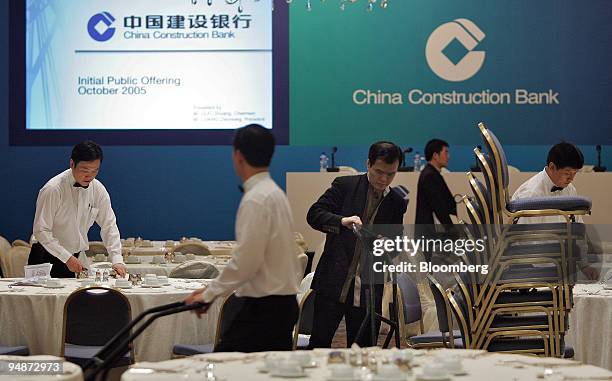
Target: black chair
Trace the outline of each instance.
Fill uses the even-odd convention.
[[[69,361],[82,366],[90,360],[114,335],[131,321],[131,308],[129,302],[124,294],[111,288],[98,286],[93,286],[80,289],[72,293],[68,298],[64,306],[64,315],[61,354]],[[134,352],[133,347],[113,366],[118,367],[126,366],[134,363]]]
[[[299,303],[299,315],[294,332],[293,343],[293,349],[307,349],[310,340],[310,336],[312,333],[313,326],[314,308],[315,293],[314,290],[308,290]]]
[[[215,347],[224,333],[229,329],[237,314],[241,309],[243,304],[243,300],[236,297],[233,293],[224,300],[218,319],[214,344],[175,344],[173,347],[173,357],[177,358],[201,354],[212,353]]]

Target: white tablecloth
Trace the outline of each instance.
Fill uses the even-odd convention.
[[[608,369],[612,369],[612,290],[605,290],[601,284],[593,284],[589,285],[576,285],[573,290],[574,300],[574,306],[570,314],[569,330],[565,340],[574,347],[576,359],[588,364],[599,366]]]
[[[489,381],[493,378],[497,381],[538,381],[543,378],[544,368],[552,369],[552,377],[547,375],[546,380],[561,381],[563,376],[568,380],[612,380],[612,372],[593,366],[555,358],[540,358],[509,354],[489,353],[482,351],[441,349],[428,351],[413,351],[421,356],[414,357],[412,374],[404,374],[401,380],[418,380],[424,365],[434,362],[439,362],[440,357],[447,357],[452,354],[462,358],[463,367],[468,374],[460,376],[450,376],[447,380],[462,380]],[[205,369],[209,362],[214,362],[214,374],[224,380],[245,380],[254,381],[276,379],[265,373],[259,373],[257,369],[263,365],[263,358],[267,353],[246,354],[236,353],[216,353],[209,355],[201,355],[188,358],[157,363],[144,363],[136,364],[121,377],[122,381],[135,381],[164,380],[173,381],[179,379],[205,380]],[[306,376],[300,379],[326,380],[331,376],[326,364],[328,350],[313,350],[317,367],[306,370]],[[375,355],[380,364],[383,360],[392,356],[391,350],[378,350]],[[366,370],[361,373],[359,380],[378,380]],[[280,356],[292,356],[286,352]]]
[[[79,381],[83,380],[81,368],[77,365],[69,362],[63,361],[63,374],[47,375],[22,375],[18,376],[12,375],[0,375],[0,381],[8,381],[21,380],[25,381],[29,380],[34,381]],[[19,356],[0,356],[0,361],[42,361],[40,362],[49,361],[60,361],[64,359],[53,356],[31,356],[27,357]]]
[[[32,355],[45,354],[60,356],[64,305],[69,294],[78,288],[79,283],[75,280],[60,280],[66,287],[59,289],[49,289],[37,287],[24,287],[22,292],[9,292],[8,282],[0,281],[0,335],[3,345],[27,345]],[[221,302],[217,300],[200,320],[194,314],[186,312],[161,318],[151,325],[135,342],[135,353],[137,361],[157,361],[171,359],[172,346],[176,343],[209,344],[213,343],[216,330],[216,324],[220,309]],[[201,287],[202,281],[195,282],[177,279],[170,279],[171,285],[153,289],[139,287],[121,291],[126,294],[131,306],[132,317],[134,318],[143,311],[156,306],[184,300],[191,293],[193,288]]]
[[[151,247],[130,247],[124,246],[123,249],[124,253],[128,252],[132,255],[143,255],[147,256],[156,255],[163,255],[163,253],[168,252],[173,246],[167,246],[165,241],[151,241]],[[226,256],[231,255],[231,251],[236,241],[202,241],[202,243],[208,247],[213,256]],[[173,241],[173,245],[179,244],[181,242]]]

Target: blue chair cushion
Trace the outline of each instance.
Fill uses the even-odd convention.
[[[507,205],[508,212],[515,212],[529,210],[554,209],[565,211],[587,211],[591,209],[592,204],[590,198],[575,196],[562,196],[560,197],[536,197],[519,199],[510,201]]]
[[[66,343],[65,345],[64,356],[68,362],[72,362],[82,367],[102,349],[102,346],[92,346],[78,345]],[[131,356],[131,352],[129,350],[125,355],[118,360],[114,365],[114,367],[118,367],[125,366],[129,365],[133,363]]]
[[[443,339],[442,333],[439,331],[426,332],[426,333],[410,337],[409,339],[412,344],[427,344],[442,343]],[[458,342],[462,347],[463,345],[461,338],[461,334],[460,330],[454,330],[453,335],[455,339],[455,344],[456,348]],[[448,333],[446,336],[448,340]]]
[[[308,347],[310,340],[310,335],[299,334],[298,337],[297,346],[296,344],[296,349],[305,349]]]
[[[551,290],[544,290],[542,291],[518,292],[501,292],[496,301],[496,304],[504,304],[523,303],[534,302],[553,301],[553,296]]]
[[[524,350],[528,350],[543,349],[545,344],[541,338],[521,338],[516,340],[500,339],[493,340],[486,349],[491,352],[508,351]]]
[[[190,356],[200,354],[212,353],[214,349],[214,345],[212,344],[201,345],[191,344],[177,344],[173,346],[173,354],[181,356]]]
[[[496,316],[491,324],[491,328],[509,328],[531,326],[547,326],[549,322],[548,321],[548,317],[545,315],[521,316],[507,316]]]
[[[24,346],[16,346],[12,347],[8,346],[0,346],[0,355],[12,355],[23,356],[27,356],[29,355],[29,351],[28,347]]]
[[[524,267],[518,268],[510,266],[504,272],[501,277],[501,281],[508,283],[509,282],[519,282],[519,281],[536,279],[544,281],[560,281],[561,279],[557,267],[532,267],[526,268]]]

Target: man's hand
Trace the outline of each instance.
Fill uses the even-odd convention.
[[[127,270],[124,264],[122,263],[115,263],[117,264],[113,264],[112,268],[114,269],[118,276],[119,276],[123,278],[127,273]]]
[[[200,288],[192,293],[190,296],[185,299],[185,304],[191,304],[204,301],[203,298],[202,294],[205,290],[205,288]],[[210,306],[210,304],[208,304],[203,307],[199,309],[193,310],[191,311],[197,314],[198,318],[201,318],[201,315],[206,313],[208,310]]]
[[[352,226],[354,223],[357,227],[357,229],[361,229],[363,224],[359,216],[352,216],[348,217],[343,217],[341,220],[341,224],[346,227],[352,230]]]
[[[83,271],[83,266],[81,262],[74,256],[71,256],[65,264],[71,272],[78,273],[79,273]]]
[[[582,268],[581,267],[581,271],[585,276],[588,280],[592,280],[592,281],[600,279],[599,278],[599,271],[595,268],[589,265],[586,266]]]

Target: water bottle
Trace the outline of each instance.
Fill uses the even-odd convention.
[[[328,158],[324,152],[322,152],[320,156],[320,172],[326,172],[328,167]]]
[[[413,167],[414,172],[420,172],[421,166],[421,157],[418,151],[417,151],[414,156],[414,160]]]

